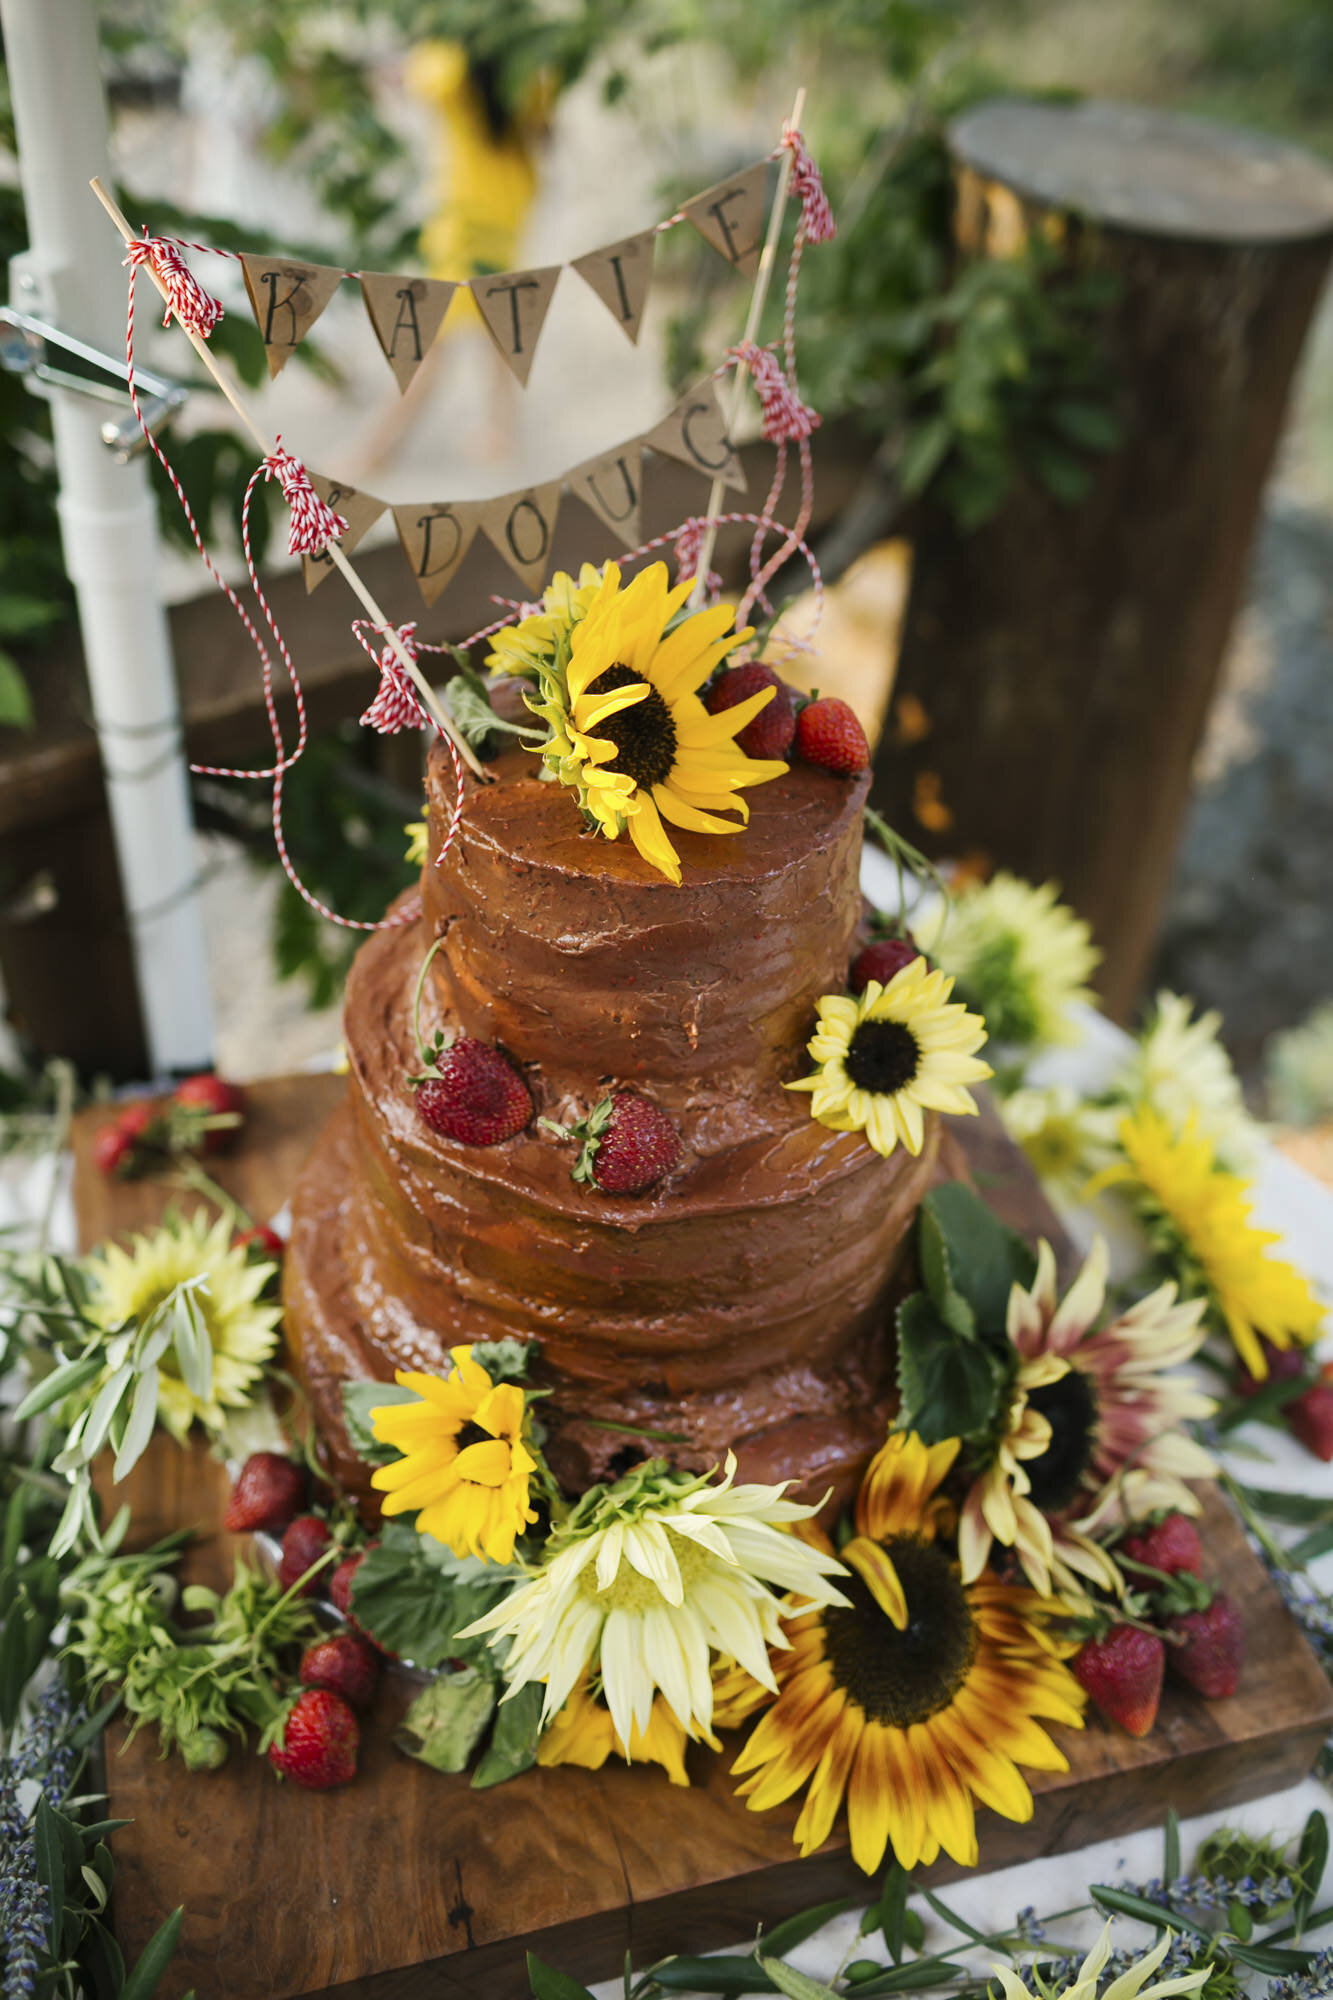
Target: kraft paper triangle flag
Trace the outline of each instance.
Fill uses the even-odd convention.
[[[344,270],[281,257],[239,253],[251,307],[264,344],[270,379],[275,378],[328,304],[346,274]]]
[[[558,265],[516,272],[498,273],[470,280],[468,285],[494,342],[521,384],[527,384],[538,340],[562,266]]]
[[[573,494],[585,503],[612,532],[624,549],[635,547],[642,541],[642,444],[635,440],[581,465],[566,475],[566,483]]]
[[[346,531],[339,539],[338,547],[349,555],[386,509],[386,502],[351,486],[333,480],[317,472],[310,471],[311,483],[320,498],[348,523]],[[303,554],[302,563],[307,592],[311,594],[335,567],[326,549],[314,555]]]
[[[537,487],[510,493],[477,505],[478,524],[531,593],[536,595],[548,580],[556,519],[560,502],[562,481],[556,480]]]
[[[400,392],[405,392],[438,332],[458,286],[452,282],[402,275],[403,274],[359,273],[362,294],[374,332],[396,378]]]
[[[641,440],[652,449],[695,468],[708,479],[721,479],[725,485],[743,492],[747,490],[746,476],[730,440],[714,382],[709,378],[680,400],[670,414]]]
[[[708,243],[741,273],[752,277],[757,269],[767,213],[767,191],[770,163],[766,161],[755,164],[683,204],[681,211]]]
[[[434,604],[454,577],[466,556],[479,525],[479,509],[471,503],[417,503],[393,507],[392,511],[399,536],[426,605]]]
[[[637,342],[651,281],[656,232],[649,230],[606,246],[573,260],[573,267],[603,302],[632,343]]]

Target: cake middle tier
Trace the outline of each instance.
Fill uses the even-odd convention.
[[[734,1142],[738,1107],[794,1074],[822,993],[843,992],[861,905],[859,869],[867,775],[850,780],[802,764],[747,794],[749,823],[734,835],[684,836],[685,881],[674,885],[640,856],[626,836],[614,842],[586,833],[572,792],[536,776],[536,760],[520,750],[496,760],[492,785],[469,783],[460,827],[441,865],[428,857],[422,873],[423,904],[431,932],[446,940],[433,969],[442,1012],[468,1034],[506,1046],[523,1064],[540,1064],[552,1095],[587,1094],[599,1078],[640,1085],[674,1114],[689,1103],[698,1128],[706,1105],[717,1103],[716,1144]],[[455,796],[452,766],[438,747],[429,762],[428,789],[432,857],[450,821]],[[701,1153],[715,1143],[705,1128],[691,1140]]]

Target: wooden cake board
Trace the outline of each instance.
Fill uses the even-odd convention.
[[[629,1949],[640,1967],[669,1952],[741,1943],[794,1910],[844,1895],[868,1900],[868,1881],[852,1863],[841,1826],[819,1853],[802,1862],[790,1840],[798,1804],[754,1815],[732,1793],[727,1757],[692,1751],[692,1788],[671,1788],[657,1769],[535,1770],[490,1791],[429,1770],[393,1749],[391,1733],[415,1685],[390,1673],[363,1734],[360,1774],[347,1789],[321,1795],[281,1783],[238,1742],[221,1772],[189,1775],[176,1757],[160,1760],[151,1727],[126,1748],[123,1723],[107,1734],[107,1814],[133,1821],[118,1836],[113,1922],[128,1962],[177,1903],[188,1913],[164,1992],[195,1990],[201,2000],[268,2000],[335,1992],[339,2000],[527,2000],[526,1950],[587,1981],[617,1975]],[[1212,1703],[1168,1688],[1152,1735],[1139,1742],[1090,1713],[1084,1732],[1054,1731],[1071,1760],[1068,1774],[1030,1774],[1037,1811],[1025,1826],[977,1811],[983,1868],[1000,1867],[1160,1823],[1168,1805],[1193,1815],[1278,1790],[1303,1777],[1333,1723],[1333,1691],[1224,1503],[1211,1499],[1203,1528],[1211,1570],[1223,1576],[1245,1619],[1249,1654],[1238,1694]],[[161,1436],[113,1497],[130,1501],[139,1546],[186,1524],[199,1530],[186,1562],[187,1578],[226,1588],[235,1551],[249,1542],[221,1531],[228,1478],[201,1446],[185,1453]],[[252,1087],[242,1142],[216,1175],[260,1221],[279,1210],[344,1081],[322,1076],[275,1079]],[[1030,1171],[991,1115],[954,1122],[986,1200],[1027,1235],[1060,1233]],[[108,1183],[90,1166],[89,1145],[104,1109],[76,1120],[76,1199],[83,1245],[157,1221],[169,1197],[156,1183]],[[964,1872],[944,1859],[919,1879],[937,1884]]]

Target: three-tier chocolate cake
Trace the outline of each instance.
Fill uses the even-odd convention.
[[[426,860],[417,919],[374,936],[359,952],[348,985],[345,1022],[350,1088],[297,1188],[285,1282],[288,1337],[340,1477],[355,1487],[366,1477],[343,1432],[340,1383],[406,1367],[439,1371],[458,1342],[536,1337],[551,1462],[573,1488],[653,1449],[700,1469],[734,1446],[749,1475],[841,1485],[881,1440],[892,1397],[892,1312],[905,1236],[923,1194],[940,1175],[941,1130],[930,1115],[922,1153],[880,1156],[860,1134],[830,1131],[785,1084],[802,1073],[819,995],[843,991],[862,916],[859,870],[867,776],[848,779],[802,764],[753,792],[744,837],[682,834],[683,885],[658,874],[625,839],[612,843],[584,831],[564,786],[542,781],[532,756],[513,750],[491,765],[492,783],[469,782],[460,827],[441,864]],[[420,1009],[424,1032],[457,1030],[501,1047],[526,1079],[538,1114],[568,1122],[618,1085],[643,1093],[674,1122],[683,1144],[678,1166],[648,1194],[618,1197],[570,1177],[575,1151],[537,1120],[498,1146],[465,1145],[435,1135],[416,1113],[413,998],[424,955],[439,938]],[[428,799],[434,846],[455,805],[450,759],[438,748],[429,762]]]

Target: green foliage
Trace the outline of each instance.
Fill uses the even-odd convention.
[[[371,1427],[370,1414],[374,1409],[394,1403],[416,1401],[415,1392],[404,1386],[372,1380],[343,1381],[341,1388],[344,1421],[349,1442],[354,1452],[366,1462],[377,1465],[390,1462],[399,1455],[395,1448],[378,1442]]]
[[[457,1557],[444,1545],[405,1522],[386,1522],[379,1544],[368,1551],[352,1578],[351,1609],[359,1625],[386,1651],[400,1656],[426,1671],[450,1661],[468,1661],[488,1668],[493,1657],[484,1639],[459,1640],[458,1631],[486,1613],[518,1580],[517,1570],[471,1557]]]

